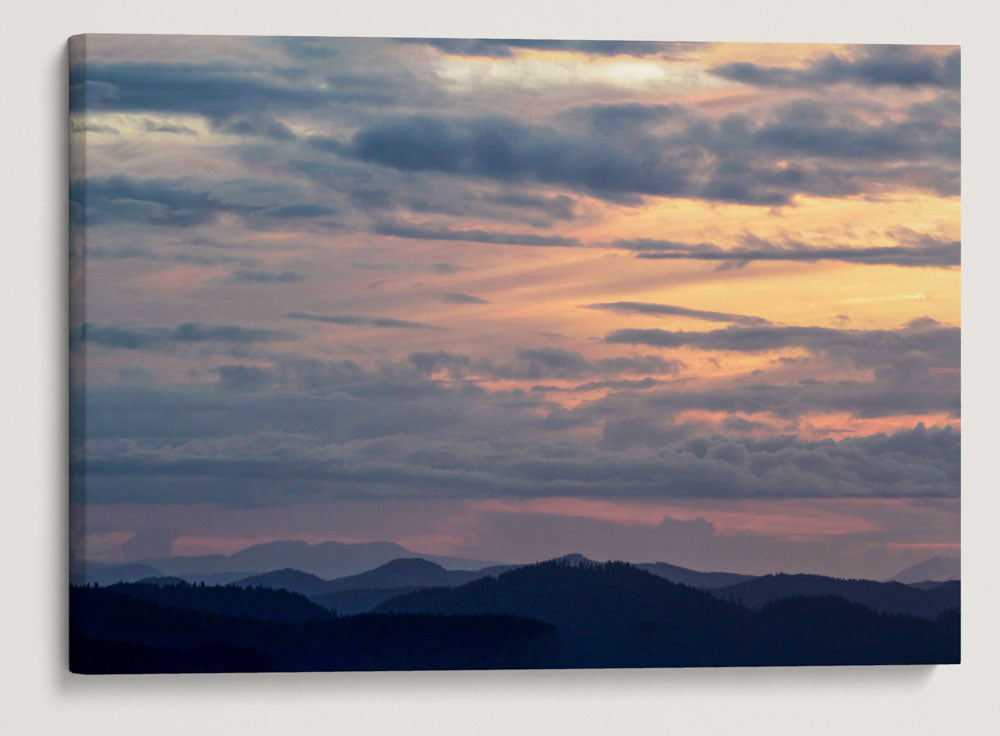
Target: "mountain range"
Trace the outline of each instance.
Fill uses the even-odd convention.
[[[313,544],[298,540],[280,540],[250,546],[231,555],[208,555],[142,560],[141,562],[168,575],[189,576],[201,576],[245,570],[244,576],[281,569],[292,568],[326,579],[362,573],[395,559],[418,557],[451,569],[474,570],[497,563],[472,559],[420,554],[395,543],[382,541],[363,543],[349,543],[330,541]]]
[[[144,582],[70,588],[71,668],[85,672],[285,671],[292,670],[715,666],[834,664],[945,663],[959,661],[958,582],[929,587],[794,575],[764,576],[709,590],[676,583],[626,562],[595,563],[577,554],[537,564],[477,571],[448,571],[426,560],[399,559],[363,574],[328,580],[292,568],[255,576],[225,586],[195,585],[164,575]],[[697,572],[669,567],[659,569],[678,575]],[[480,576],[462,584],[457,573]],[[277,586],[297,587],[308,595]]]
[[[395,595],[433,587],[455,587],[486,576],[494,576],[517,567],[464,558],[423,556],[393,542],[347,543],[331,541],[314,544],[289,539],[250,546],[231,555],[209,555],[152,559],[118,566],[77,560],[71,564],[71,583],[107,585],[160,577],[177,577],[187,582],[215,585],[259,586],[298,592],[346,614],[367,611]],[[717,593],[753,607],[790,594],[834,594],[869,605],[881,611],[932,615],[958,600],[958,583],[943,587],[939,581],[958,578],[958,558],[934,557],[900,572],[887,582],[842,580],[815,575],[775,575],[755,576],[725,572],[702,572],[664,562],[639,563],[633,566],[665,580]],[[593,564],[580,554],[570,554],[556,559],[567,565]]]

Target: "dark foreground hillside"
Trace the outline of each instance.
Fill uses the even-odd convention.
[[[757,610],[653,575],[623,563],[576,565],[551,561],[453,587],[424,590],[398,596],[379,605],[375,613],[339,617],[302,596],[285,591],[229,586],[163,586],[136,584],[70,589],[70,669],[85,673],[140,672],[567,668],[954,663],[959,661],[959,619],[957,609],[949,609],[933,619],[879,612],[836,596],[802,596],[773,600]]]
[[[554,642],[554,628],[542,622],[501,615],[469,616],[373,615],[333,618],[323,608],[319,618],[308,622],[264,620],[208,613],[202,610],[163,607],[131,595],[126,585],[117,590],[84,588],[71,589],[70,671],[90,674],[176,672],[393,670],[430,669],[512,669],[548,667]]]

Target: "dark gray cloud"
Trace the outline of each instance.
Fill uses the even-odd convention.
[[[278,272],[248,269],[237,269],[230,274],[230,280],[239,283],[268,284],[286,284],[297,283],[303,281],[307,278],[306,274],[293,271],[284,271]]]
[[[784,67],[767,67],[741,62],[727,64],[711,70],[717,75],[750,85],[769,87],[813,87],[819,84],[849,83],[862,85],[916,87],[925,86],[955,89],[960,87],[960,53],[957,49],[942,57],[905,46],[865,46],[852,60],[836,54],[830,54],[815,61],[803,69],[795,69]]]
[[[121,324],[106,324],[84,323],[79,329],[75,339],[112,348],[139,350],[169,350],[179,344],[208,343],[248,344],[295,340],[297,336],[290,332],[250,328],[238,325],[189,322],[173,327]]]
[[[569,196],[563,195],[546,196],[532,194],[507,192],[498,194],[490,198],[494,202],[499,205],[533,211],[553,220],[571,220],[575,218],[574,206],[576,201]]]
[[[109,248],[87,245],[86,254],[87,259],[106,260],[122,260],[133,259],[202,265],[242,264],[246,266],[252,265],[253,259],[222,255],[186,251],[176,252],[164,252],[133,246],[127,246],[119,248]]]
[[[667,374],[676,374],[684,366],[683,362],[676,360],[668,360],[656,355],[635,355],[601,359],[595,361],[601,370],[611,374],[641,374],[645,373],[662,375]]]
[[[263,75],[256,69],[227,64],[107,63],[90,62],[70,68],[70,103],[72,111],[99,110],[187,113],[199,114],[216,121],[224,121],[241,116],[251,119],[263,110],[288,112],[319,109],[336,104],[386,105],[398,102],[407,90],[407,80],[377,75],[366,76],[329,74],[318,80],[310,78],[294,68],[273,68]],[[249,130],[254,135],[261,131]]]
[[[890,246],[848,247],[812,246],[799,242],[777,243],[752,236],[746,236],[743,247],[726,248],[710,243],[686,243],[668,240],[648,239],[619,240],[612,243],[616,247],[638,252],[638,257],[647,259],[700,260],[742,265],[755,261],[790,261],[810,263],[826,260],[872,265],[891,265],[911,267],[952,267],[960,265],[961,243],[957,241],[942,241],[924,235],[917,243]]]
[[[833,119],[826,107],[811,105],[823,114],[803,116],[800,105],[774,111],[773,117],[761,123],[736,114],[717,120],[677,113],[680,123],[673,132],[658,135],[636,129],[626,136],[618,135],[615,126],[574,128],[572,124],[560,128],[497,117],[457,118],[424,115],[386,119],[369,123],[341,147],[342,154],[406,172],[434,172],[506,182],[534,182],[567,186],[619,202],[645,195],[681,197],[770,206],[787,204],[796,192],[828,197],[859,194],[873,181],[894,181],[941,190],[957,186],[960,128],[954,123],[907,120],[876,123]],[[641,117],[641,107],[634,107],[630,114]]]
[[[229,391],[256,391],[272,386],[275,381],[271,371],[252,365],[224,365],[217,369],[220,387]]]
[[[622,301],[621,302],[588,304],[586,308],[613,311],[620,313],[634,313],[655,316],[675,316],[688,317],[707,321],[724,322],[747,325],[768,325],[769,321],[759,317],[711,311],[691,309],[677,306],[642,302]]]
[[[466,229],[458,230],[444,227],[383,222],[375,225],[373,230],[376,234],[404,238],[442,240],[525,246],[579,246],[578,239],[558,236],[523,233],[496,232],[477,229]]]
[[[338,209],[327,205],[315,203],[304,202],[266,207],[255,212],[254,215],[265,218],[285,219],[320,217],[339,213]]]
[[[412,116],[375,123],[355,134],[351,142],[352,154],[360,159],[407,171],[428,171],[484,177],[504,181],[531,180],[548,183],[566,184],[610,196],[644,193],[670,195],[682,192],[695,161],[685,161],[682,152],[674,153],[649,141],[615,141],[603,135],[595,139],[548,127],[526,125],[504,118],[453,119],[427,116]]]
[[[593,364],[578,353],[555,348],[546,347],[538,349],[519,349],[515,351],[516,361],[510,364],[492,367],[494,375],[504,378],[521,378],[533,380],[543,377],[574,378],[590,373],[593,369]]]
[[[696,409],[720,412],[743,413],[771,413],[790,420],[807,413],[844,412],[863,418],[889,417],[898,414],[948,413],[957,417],[960,411],[960,394],[957,380],[923,381],[896,384],[887,380],[873,382],[805,380],[797,383],[783,384],[752,383],[711,391],[675,391],[646,395],[645,400],[648,409],[661,414]]]
[[[419,352],[410,354],[407,359],[423,374],[430,375],[442,369],[446,370],[454,377],[464,375],[465,371],[472,366],[472,358],[466,355],[453,353],[445,351],[432,352]]]
[[[749,433],[758,430],[768,430],[771,428],[766,424],[749,420],[736,416],[731,416],[722,421],[722,425],[723,429],[736,433]]]
[[[438,295],[440,299],[445,302],[457,304],[488,304],[488,300],[472,295],[456,292],[448,292]]]
[[[184,181],[160,179],[140,179],[118,175],[106,178],[89,177],[86,181],[76,180],[70,182],[70,201],[78,205],[79,223],[96,224],[112,221],[148,224],[170,227],[183,227],[206,224],[223,212],[244,209],[214,201],[206,191],[194,191],[186,187]]]
[[[911,323],[906,330],[850,330],[820,327],[780,326],[737,327],[701,332],[652,329],[625,329],[614,331],[605,337],[605,342],[623,344],[654,345],[660,347],[677,347],[688,346],[706,350],[726,350],[758,353],[789,347],[802,347],[812,351],[853,355],[859,362],[876,361],[892,357],[905,357],[908,353],[917,352],[932,355],[946,365],[957,366],[960,349],[960,328]]]
[[[190,227],[211,223],[221,214],[236,214],[249,218],[249,224],[294,218],[315,218],[336,213],[335,209],[326,205],[302,201],[303,194],[296,185],[285,182],[252,179],[215,181],[191,179],[138,178],[120,175],[103,178],[95,177],[70,181],[70,201],[76,214],[75,223],[92,225],[114,222],[172,227]]]
[[[661,104],[617,103],[590,105],[572,108],[563,113],[567,120],[585,119],[591,127],[603,133],[620,135],[627,134],[660,122],[679,118],[686,119],[689,113],[681,106],[676,104],[665,105]]]
[[[486,219],[503,223],[508,227],[514,223],[539,228],[550,227],[559,222],[576,219],[576,199],[565,194],[549,194],[532,190],[523,186],[499,185],[494,181],[471,187],[467,181],[431,173],[419,175],[387,167],[375,166],[353,158],[314,157],[308,159],[294,158],[289,163],[296,173],[344,196],[350,204],[370,217],[389,218],[406,211],[424,216],[441,215]],[[317,146],[325,153],[333,153],[339,156],[351,156],[351,149],[347,143],[326,138],[320,146],[313,137],[307,145]]]
[[[231,117],[213,121],[213,129],[223,133],[235,134],[242,136],[255,136],[280,141],[290,141],[296,138],[291,129],[283,123],[267,115],[258,114],[236,117]]]
[[[331,324],[350,326],[368,326],[388,328],[427,329],[437,330],[442,328],[423,323],[392,318],[345,314],[339,315],[327,315],[297,312],[283,314],[284,318]]]

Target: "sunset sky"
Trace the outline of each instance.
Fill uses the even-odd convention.
[[[959,553],[961,240],[959,50],[955,47],[544,41],[126,36],[88,36],[71,56],[72,448],[73,550],[103,562],[232,551],[270,539],[395,541],[415,551],[526,563],[566,553],[751,573],[783,571],[881,578],[929,557]]]

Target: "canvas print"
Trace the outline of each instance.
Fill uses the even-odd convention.
[[[419,38],[309,38],[85,35],[70,40],[70,670],[84,673],[679,667],[957,663],[960,658],[960,53],[958,47]]]

